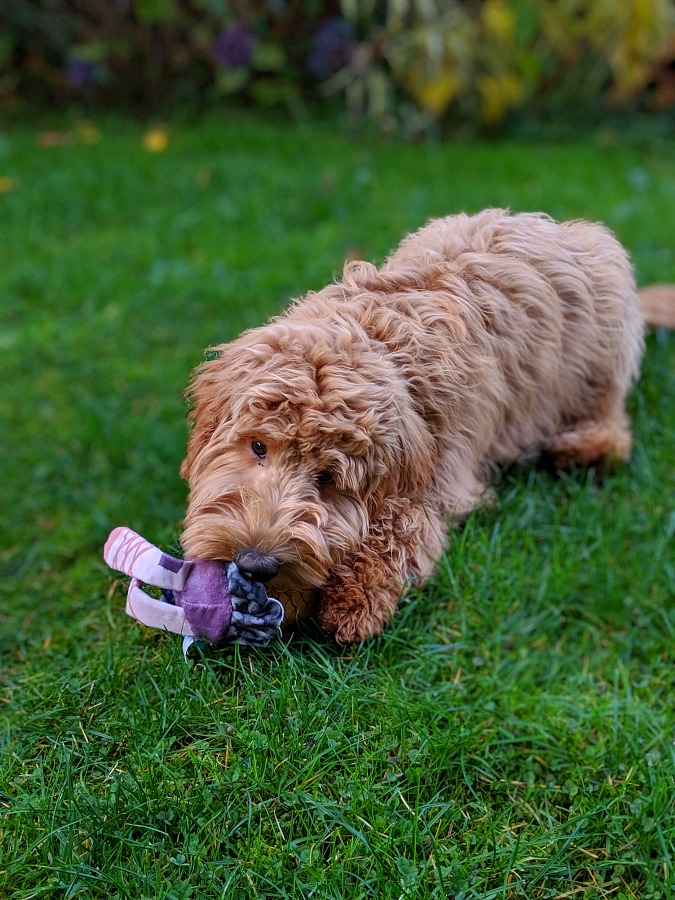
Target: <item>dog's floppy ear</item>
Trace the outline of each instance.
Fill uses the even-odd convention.
[[[392,496],[405,497],[413,501],[422,501],[433,471],[432,456],[432,440],[427,430],[414,421],[407,425],[401,425],[396,436],[397,446],[391,448],[385,458],[386,471],[377,491],[380,497]]]
[[[414,502],[422,501],[434,471],[435,442],[423,418],[415,408],[412,397],[401,377],[391,377],[389,390],[386,397],[382,397],[382,404],[386,409],[380,423],[385,426],[385,439],[382,444],[383,450],[382,460],[385,470],[376,492],[381,499],[389,496],[404,497]]]
[[[223,344],[208,350],[206,362],[196,369],[186,393],[186,398],[189,406],[188,421],[191,426],[188,442],[186,457],[181,466],[181,476],[188,480],[195,460],[208,443],[218,424],[230,417],[232,405],[231,394],[235,378],[232,374],[235,369],[232,357],[237,355],[232,344]]]

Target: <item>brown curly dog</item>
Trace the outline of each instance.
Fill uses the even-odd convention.
[[[481,503],[494,466],[542,450],[559,466],[608,463],[629,458],[632,439],[623,403],[638,371],[643,348],[643,321],[628,255],[607,228],[583,222],[557,223],[546,216],[491,209],[474,216],[459,215],[433,221],[406,239],[379,270],[367,262],[348,262],[341,281],[295,302],[286,314],[215,349],[219,355],[196,372],[190,390],[194,423],[182,472],[189,482],[190,496],[182,542],[188,557],[234,559],[284,601],[289,619],[307,612],[315,594],[320,624],[341,643],[380,633],[409,582],[429,575],[443,547],[449,523]],[[652,306],[672,305],[671,289],[663,288],[663,303],[652,297]]]

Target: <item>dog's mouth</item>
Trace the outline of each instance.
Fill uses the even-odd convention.
[[[310,552],[303,552],[304,548],[296,545],[271,551],[265,548],[247,547],[240,549],[233,548],[234,552],[225,558],[233,559],[241,572],[252,580],[261,582],[272,591],[301,592],[314,591],[320,588],[327,582],[331,560]]]
[[[253,580],[295,589],[317,588],[326,583],[332,562],[331,556],[322,534],[314,530],[306,535],[299,527],[290,536],[285,532],[279,540],[260,540],[258,535],[253,536],[249,543],[241,533],[237,538],[222,529],[219,519],[210,514],[190,515],[186,520],[181,542],[187,558],[231,560],[236,563],[242,572]]]
[[[317,577],[317,573],[307,572],[304,566],[296,561],[288,561],[281,564],[277,575],[264,583],[268,595],[277,599],[281,602],[285,610],[285,623],[289,624],[312,615],[317,611],[321,587],[327,579]]]
[[[284,625],[293,623],[313,615],[318,607],[320,589],[309,588],[304,590],[296,589],[284,589],[276,590],[270,586],[269,595],[280,601],[284,608],[285,614]]]
[[[319,591],[328,579],[323,571],[319,572],[301,562],[294,561],[285,561],[281,563],[278,574],[264,582],[266,589],[270,592],[279,591],[305,593]]]
[[[251,561],[241,554],[236,554],[235,560],[243,573],[255,580],[263,581],[268,596],[273,597],[281,602],[285,611],[284,624],[288,625],[314,614],[318,606],[320,587],[308,583],[295,562],[281,563],[274,559],[274,563],[266,561],[263,567],[254,565],[254,572],[247,572],[246,563]],[[271,576],[271,571],[276,569],[276,575]],[[264,577],[269,573],[271,577]],[[268,567],[265,571],[264,566]]]

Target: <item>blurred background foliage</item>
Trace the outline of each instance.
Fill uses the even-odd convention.
[[[180,104],[187,107],[238,102],[264,107],[285,106],[299,114],[330,97],[354,118],[374,120],[385,131],[416,134],[440,123],[474,123],[491,130],[522,114],[543,118],[586,110],[643,110],[656,113],[675,108],[675,0],[4,0],[0,8],[0,110],[19,111],[28,103],[94,108],[113,107],[160,115]]]

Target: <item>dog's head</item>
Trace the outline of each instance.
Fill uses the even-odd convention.
[[[215,348],[218,354],[196,373],[189,392],[193,402],[193,425],[181,474],[189,481],[190,495],[182,542],[189,558],[235,559],[254,576],[287,590],[322,586],[334,564],[347,560],[364,538],[383,498],[392,494],[416,499],[422,495],[431,470],[432,445],[405,384],[385,349],[369,338],[358,326],[335,317],[328,321],[286,317],[244,334],[237,341]]]

